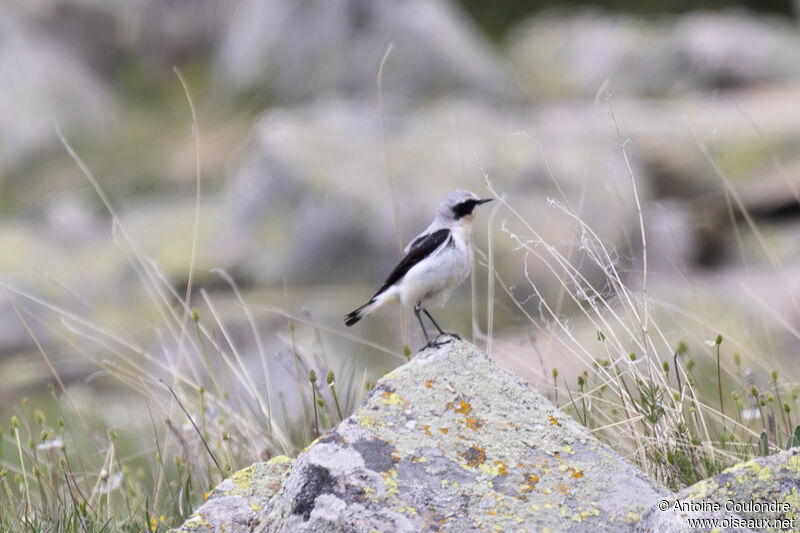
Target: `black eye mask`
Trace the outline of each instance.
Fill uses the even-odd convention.
[[[455,219],[459,219],[467,215],[471,214],[475,207],[478,203],[476,200],[470,199],[456,205],[452,208],[454,215]]]

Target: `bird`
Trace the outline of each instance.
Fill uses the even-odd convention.
[[[470,242],[470,233],[477,207],[492,200],[491,198],[481,198],[467,190],[459,189],[448,194],[437,207],[434,218],[428,227],[405,247],[403,257],[371,299],[344,317],[345,326],[352,326],[371,313],[391,303],[398,303],[405,307],[412,307],[428,346],[433,345],[424,324],[420,313],[424,313],[442,336],[446,334],[431,315],[427,306],[443,306],[456,288],[462,284],[470,274],[473,266],[473,254]]]

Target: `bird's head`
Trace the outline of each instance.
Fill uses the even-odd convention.
[[[455,190],[447,195],[439,205],[436,212],[436,217],[444,221],[448,221],[471,222],[474,217],[476,207],[492,200],[491,198],[481,199],[475,194],[467,190]]]

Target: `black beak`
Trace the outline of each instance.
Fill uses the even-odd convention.
[[[481,199],[476,201],[476,205],[480,205],[491,201],[494,200],[491,198],[484,198],[486,199]]]

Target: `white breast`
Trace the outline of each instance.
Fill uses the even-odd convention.
[[[468,234],[461,227],[457,226],[452,229],[451,234],[452,241],[448,240],[440,247],[436,253],[420,262],[409,270],[398,287],[398,293],[402,306],[412,306],[418,301],[422,302],[423,306],[441,306],[445,304],[455,289],[464,282],[471,272],[473,259]]]

